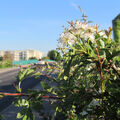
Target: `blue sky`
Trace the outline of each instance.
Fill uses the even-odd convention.
[[[93,21],[93,23],[100,25],[102,29],[104,29],[110,26],[112,26],[111,22],[120,12],[120,0],[0,0],[0,50],[15,50],[32,49],[36,49],[48,53],[46,52],[52,49],[56,49],[57,45],[57,41],[59,38],[59,36],[63,30],[62,25],[68,26],[67,21],[75,20],[77,19],[81,19],[81,15],[80,11],[77,6],[80,5],[81,7],[88,17],[88,21],[89,20]]]

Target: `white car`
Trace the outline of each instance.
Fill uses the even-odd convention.
[[[45,63],[45,61],[41,60],[42,61],[38,61],[37,64],[40,65],[44,65]]]

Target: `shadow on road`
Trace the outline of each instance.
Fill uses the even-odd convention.
[[[32,88],[39,83],[41,83],[39,82],[43,79],[46,79],[46,77],[41,75],[39,79],[36,79],[34,76],[32,77],[27,78],[23,80],[21,85],[22,91],[23,92],[24,92],[28,89],[31,89]],[[10,96],[7,96],[1,99],[0,100],[0,112],[4,110],[2,109],[4,109],[10,105],[15,98]],[[16,92],[16,90],[12,84],[10,85],[8,85],[0,86],[0,92],[7,92],[12,93]],[[17,84],[17,82],[14,83]]]

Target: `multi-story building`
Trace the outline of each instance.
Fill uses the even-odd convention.
[[[3,57],[5,53],[4,51],[0,51],[0,56]]]
[[[13,57],[13,60],[16,61],[23,60],[27,60],[32,57],[34,57],[38,59],[41,59],[44,55],[44,53],[39,51],[40,50],[16,50],[14,51],[9,51]],[[7,51],[0,51],[0,56],[2,56],[3,57]]]

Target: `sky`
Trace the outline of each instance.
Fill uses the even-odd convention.
[[[120,12],[120,0],[0,0],[0,50],[15,50],[34,49],[39,50],[46,53],[50,50],[55,49],[57,48],[58,40],[60,35],[64,30],[62,26],[64,26],[63,25],[67,27],[68,25],[67,21],[76,20],[81,20],[81,13],[79,9],[78,10],[78,5],[79,5],[88,17],[87,19],[91,21],[95,24],[99,25],[101,29],[107,29],[110,25],[112,28],[112,21]]]

